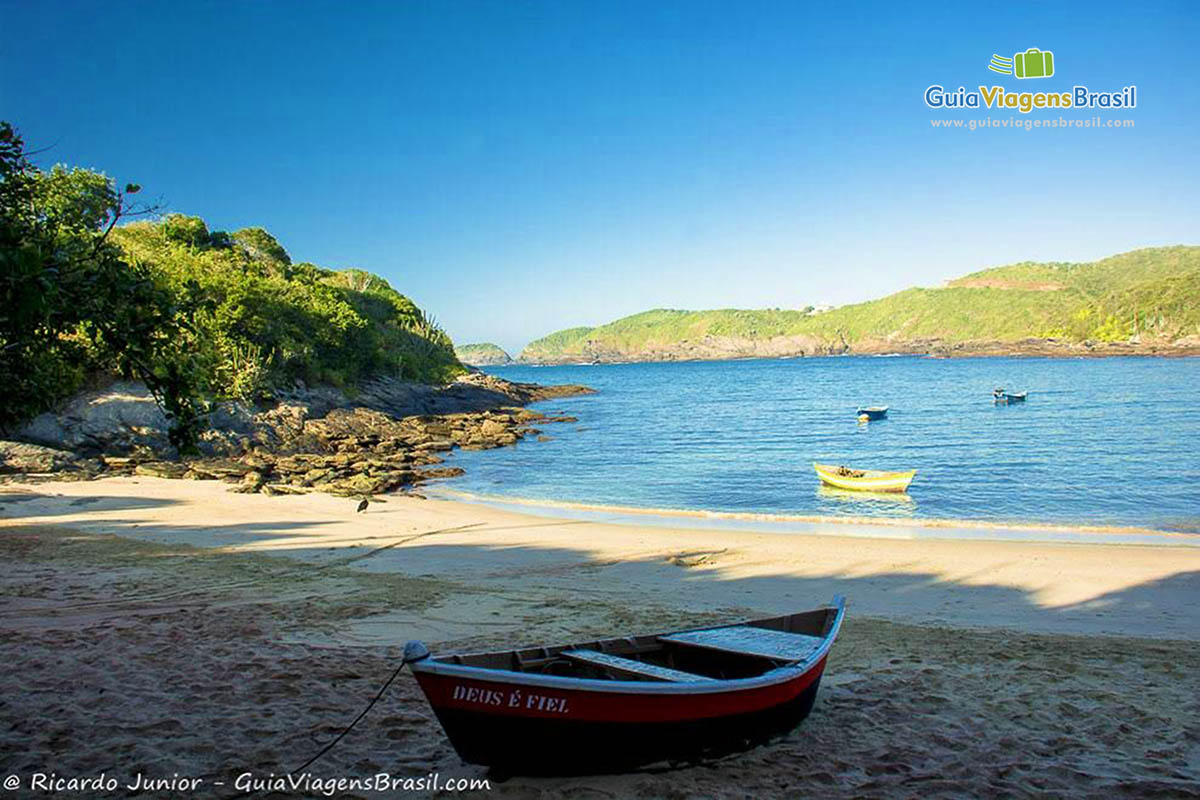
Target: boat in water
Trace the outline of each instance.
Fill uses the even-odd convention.
[[[625,771],[656,762],[688,762],[745,750],[794,729],[811,711],[829,652],[844,617],[844,600],[838,596],[830,607],[733,624],[561,645],[474,654],[434,656],[419,642],[409,642],[404,656],[460,758],[513,774],[582,774]]]
[[[877,470],[859,469],[848,467],[814,463],[814,469],[823,483],[838,489],[857,491],[895,493],[906,492],[916,473],[916,470],[898,472]]]
[[[995,403],[1009,403],[1024,402],[1027,398],[1027,392],[1009,392],[1003,388],[996,388],[993,392],[993,398]]]
[[[871,406],[869,407],[861,407],[857,409],[856,414],[858,418],[865,417],[871,421],[882,419],[886,417],[888,412],[889,406]]]

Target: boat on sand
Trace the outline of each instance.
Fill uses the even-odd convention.
[[[916,473],[916,470],[898,472],[877,470],[859,469],[848,467],[814,463],[814,469],[821,481],[825,484],[839,489],[872,492],[906,492]]]
[[[432,656],[420,642],[409,642],[404,657],[461,759],[515,774],[580,774],[629,770],[649,763],[690,761],[744,750],[792,730],[810,713],[830,649],[844,617],[844,602],[839,596],[830,607],[733,624],[543,647],[463,655]]]

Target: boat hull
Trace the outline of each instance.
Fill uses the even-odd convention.
[[[723,755],[747,749],[794,729],[811,712],[825,664],[825,657],[804,668],[781,668],[743,687],[702,692],[657,692],[654,685],[644,685],[643,691],[605,691],[516,685],[505,681],[470,680],[414,670],[438,718],[462,760],[519,774],[578,774],[625,771],[646,764],[664,761],[686,761]]]

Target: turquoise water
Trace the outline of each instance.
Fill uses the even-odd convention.
[[[535,501],[806,516],[895,517],[1150,527],[1200,533],[1200,359],[1113,358],[1105,359],[985,358],[944,360],[916,357],[840,357],[745,361],[548,367],[500,366],[487,370],[511,380],[584,384],[599,390],[597,395],[548,401],[535,407],[577,416],[579,422],[543,426],[551,441],[481,452],[456,452],[451,460],[468,471],[446,487],[474,494]],[[920,470],[906,498],[863,496],[820,489],[811,466],[813,460],[871,468]],[[997,385],[1031,392],[1025,404],[994,406],[989,393]],[[890,405],[888,419],[860,426],[853,413],[859,404]]]

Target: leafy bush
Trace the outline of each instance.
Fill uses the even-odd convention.
[[[136,222],[114,230],[113,238],[132,260],[145,264],[172,293],[191,300],[199,308],[192,323],[199,334],[197,344],[203,390],[215,397],[251,399],[272,387],[297,381],[349,386],[376,376],[391,376],[429,382],[445,381],[462,371],[448,337],[420,309],[381,278],[361,270],[330,271],[309,263],[292,264],[289,254],[262,228],[242,229],[215,242],[201,219],[172,214],[160,222]]]
[[[120,192],[106,176],[86,170],[57,167],[45,173],[28,162],[22,140],[8,123],[0,123],[0,386],[0,426],[8,426],[42,410],[79,387],[90,373],[102,370],[142,378],[172,421],[172,442],[185,448],[194,439],[204,408],[195,391],[189,354],[186,349],[188,306],[160,286],[149,269],[126,262],[108,236],[114,225],[131,211],[125,199],[139,190],[132,183]]]
[[[195,438],[207,399],[254,398],[295,380],[348,386],[378,376],[392,376],[427,382],[443,382],[464,371],[446,334],[412,302],[379,277],[360,270],[331,271],[308,263],[293,264],[286,250],[262,227],[232,232],[211,231],[203,219],[174,213],[160,220],[116,224],[131,212],[125,201],[138,187],[119,192],[103,173],[58,167],[43,173],[27,161],[20,138],[7,123],[0,123],[0,383],[0,426],[7,426],[45,409],[79,388],[92,372],[114,372],[144,379],[172,420],[175,440],[185,447]]]

